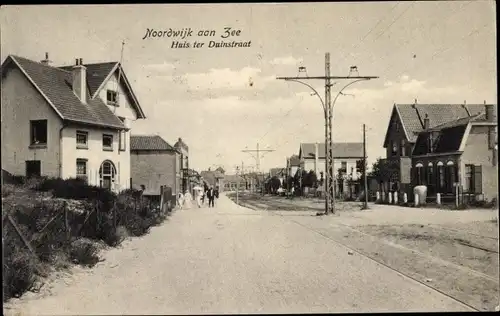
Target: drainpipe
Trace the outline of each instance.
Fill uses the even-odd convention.
[[[63,137],[63,130],[69,125],[65,122],[63,122],[63,124],[59,131],[59,140],[60,144],[59,155],[59,177],[62,178],[63,178]]]

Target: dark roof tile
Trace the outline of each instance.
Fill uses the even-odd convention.
[[[347,143],[333,143],[333,150],[334,158],[363,158],[363,143],[345,142]],[[301,157],[304,158],[314,158],[315,150],[315,143],[303,143],[300,145]],[[318,143],[318,153],[319,159],[325,159],[325,143]]]
[[[485,104],[472,104],[468,105],[458,104],[396,104],[395,106],[400,116],[403,125],[407,133],[410,142],[416,142],[417,138],[419,132],[423,131],[423,127],[424,117],[428,116],[430,128],[452,121],[463,118],[476,115],[485,111]]]
[[[176,151],[176,149],[169,144],[161,137],[157,135],[131,135],[130,140],[130,150],[136,150],[167,151]]]
[[[113,114],[111,110],[104,104],[100,98],[91,99],[90,94],[87,94],[87,104],[82,103],[72,91],[72,76],[71,72],[37,62],[21,57],[11,55],[12,60],[20,67],[48,99],[55,109],[62,117],[62,119],[87,124],[121,129],[125,127],[119,118]]]

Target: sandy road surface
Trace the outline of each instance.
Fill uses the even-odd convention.
[[[49,315],[74,314],[177,314],[210,313],[279,313],[344,312],[423,311],[468,311],[468,307],[419,283],[356,253],[352,254],[344,247],[286,217],[246,209],[235,205],[227,197],[221,196],[216,209],[195,209],[178,211],[162,226],[154,228],[149,235],[127,241],[121,248],[113,249],[105,253],[106,260],[91,270],[75,272],[70,282],[61,279],[53,284],[50,297],[31,294],[7,304],[9,314]]]

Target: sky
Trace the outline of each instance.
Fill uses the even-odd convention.
[[[367,153],[369,164],[385,154],[383,143],[393,103],[460,103],[497,102],[495,1],[422,1],[359,2],[252,4],[188,4],[25,6],[2,6],[0,10],[1,60],[12,54],[40,61],[47,51],[54,65],[71,65],[75,58],[82,58],[85,63],[121,60],[127,76],[147,118],[134,122],[132,134],[152,134],[161,136],[172,145],[181,137],[189,146],[190,166],[199,171],[220,166],[230,173],[243,164],[245,169],[256,169],[256,159],[242,150],[267,149],[275,151],[262,154],[260,170],[286,166],[286,157],[299,153],[300,142],[324,142],[324,121],[322,104],[309,88],[297,83],[277,80],[277,76],[325,76],[325,52],[331,55],[331,75],[347,76],[351,66],[357,66],[359,76],[378,76],[378,79],[354,83],[334,103],[333,136],[334,142],[362,142],[362,125],[366,124]],[[209,42],[234,41],[250,44],[245,47],[209,48]],[[318,92],[324,99],[324,80],[307,80]],[[191,30],[193,34],[183,39],[169,37],[170,31]],[[349,81],[336,81],[332,88],[332,100],[338,92]],[[145,37],[148,29],[167,32],[161,37]],[[190,43],[191,48],[171,48],[174,41]],[[198,36],[198,31],[215,31],[215,36]],[[222,38],[227,27],[234,36]],[[193,47],[194,41],[206,43],[201,47]],[[306,67],[306,72],[299,72],[297,67]]]

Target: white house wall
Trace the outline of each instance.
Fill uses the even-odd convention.
[[[129,188],[130,184],[130,153],[127,142],[127,151],[119,151],[119,135],[118,131],[98,129],[87,127],[68,127],[63,130],[63,149],[63,159],[62,170],[63,178],[69,178],[76,177],[76,163],[77,159],[87,159],[87,176],[90,185],[100,185],[99,170],[102,163],[106,160],[110,160],[114,164],[117,173],[115,181],[114,191],[120,191]],[[76,143],[76,131],[88,131],[88,149],[78,149]],[[103,150],[102,139],[102,134],[108,134],[113,135],[113,151],[107,151]]]
[[[1,143],[2,147],[1,154],[1,158],[2,168],[12,174],[17,175],[26,175],[26,160],[40,160],[41,164],[41,174],[52,177],[59,177],[59,131],[62,125],[62,121],[55,111],[43,97],[28,80],[20,70],[15,67],[7,71],[6,77],[2,79],[1,86]],[[43,148],[30,148],[30,120],[44,120],[47,119],[47,147]]]
[[[338,174],[338,169],[342,168],[342,162],[346,162],[347,166],[346,172],[353,175],[352,179],[357,180],[360,175],[356,171],[356,161],[362,158],[351,159],[334,159],[334,168],[335,174]],[[318,160],[317,168],[315,168],[315,163],[314,159],[310,159],[302,161],[302,167],[308,172],[311,170],[315,171],[319,179],[320,173],[325,171],[326,167],[325,166],[325,160]]]

